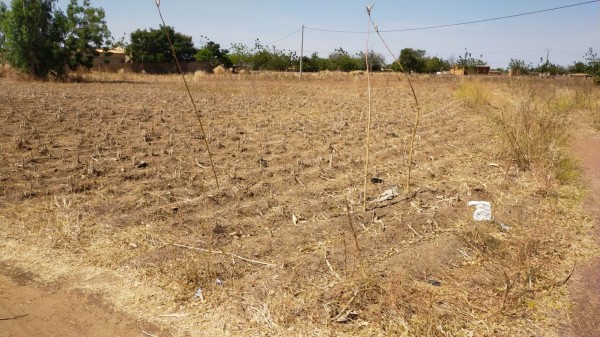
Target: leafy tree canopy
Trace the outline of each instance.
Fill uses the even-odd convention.
[[[410,48],[405,48],[401,50],[401,52],[398,61],[401,66],[400,69],[409,73],[416,72],[423,72],[425,67],[425,57],[426,51],[417,49],[417,50]]]
[[[443,71],[451,69],[450,68],[450,64],[448,61],[438,57],[426,57],[425,60],[425,71],[434,73],[435,72],[439,72]]]
[[[173,27],[161,25],[158,29],[146,29],[142,30],[138,29],[130,34],[130,42],[126,49],[135,63],[175,62],[167,36],[165,33],[165,27],[168,33],[170,38],[174,46],[178,61],[194,61],[194,55],[199,51],[193,46],[192,37],[176,32]]]
[[[275,46],[269,47],[261,43],[259,39],[256,39],[254,47],[251,51],[250,65],[251,64],[253,70],[267,70],[284,71],[294,66],[299,63],[299,58],[296,53],[297,52],[276,49]]]
[[[484,56],[480,55],[480,58],[476,58],[472,57],[472,55],[466,48],[464,56],[459,56],[457,63],[459,65],[465,68],[474,68],[478,66],[482,66],[487,64],[485,61],[481,59]]]
[[[346,51],[340,47],[339,49],[335,49],[329,56],[329,70],[338,70],[347,72],[357,70],[364,70],[366,67],[364,63],[364,59],[357,57],[353,57]]]
[[[5,39],[2,27],[3,27],[3,22],[7,12],[7,6],[2,2],[0,2],[0,64],[6,63],[5,62],[5,52],[6,54],[5,45]]]
[[[221,49],[220,44],[211,41],[206,38],[207,41],[204,44],[198,51],[195,56],[196,60],[201,61],[209,62],[211,66],[215,67],[219,65],[223,65],[224,67],[229,68],[233,65],[233,63],[229,56],[229,51],[226,49]]]
[[[370,70],[371,71],[380,71],[384,68],[386,64],[384,55],[383,55],[372,50],[369,50],[368,55],[368,59]],[[361,65],[360,69],[366,69],[365,62],[365,52],[362,51],[357,54],[357,58],[361,60],[362,60],[363,65]]]
[[[250,50],[245,44],[241,43],[234,43],[231,44],[229,57],[233,64],[237,66],[241,66],[244,67],[249,65],[251,61],[252,56],[252,52]]]
[[[600,84],[600,59],[595,51],[590,47],[588,51],[584,56],[584,58],[586,61],[586,72],[594,77],[594,80],[596,84]]]
[[[524,60],[516,59],[512,59],[511,57],[508,67],[515,75],[526,75],[530,73],[532,69],[533,68],[531,64],[527,64]]]
[[[450,62],[438,57],[431,57],[426,55],[426,51],[424,50],[408,48],[401,49],[400,57],[391,66],[392,70],[397,71],[406,71],[410,73],[414,72],[421,73],[428,73],[441,71],[450,69]]]
[[[66,73],[67,67],[73,70],[81,65],[90,68],[92,64],[93,56],[97,54],[96,50],[102,47],[110,38],[110,33],[104,19],[105,14],[103,9],[91,7],[89,0],[84,0],[81,6],[77,0],[71,0],[67,8],[66,14],[55,6],[56,0],[12,0],[9,10],[3,2],[0,2],[0,48],[4,49],[5,58],[14,68],[29,73],[34,76],[44,78],[51,72],[61,77]]]
[[[580,61],[575,61],[577,62],[573,62],[573,63],[568,69],[570,73],[586,73],[587,69],[587,65],[584,62]]]

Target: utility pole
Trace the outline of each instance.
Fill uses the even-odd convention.
[[[299,69],[299,75],[300,79],[302,77],[303,67],[303,53],[304,35],[304,25],[302,25],[301,44],[300,64]]]

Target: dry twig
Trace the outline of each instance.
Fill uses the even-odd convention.
[[[12,320],[27,316],[30,314],[21,314],[23,315],[19,315],[11,317],[0,318],[0,321],[7,320]]]
[[[227,255],[240,260],[251,263],[264,265],[272,267],[276,267],[277,265],[270,263],[251,259],[238,255],[231,253],[226,252],[217,250],[206,249],[195,247],[174,243],[173,245],[177,247],[208,253],[220,255]]]

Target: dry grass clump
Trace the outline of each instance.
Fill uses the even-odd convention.
[[[11,68],[10,67],[8,64],[4,64],[0,65],[0,78],[6,77],[8,74]]]
[[[225,67],[221,66],[218,66],[213,69],[213,73],[217,75],[222,75],[226,73],[227,73],[227,69]]]
[[[199,70],[195,72],[194,73],[192,79],[194,81],[199,81],[203,79],[207,76],[207,73],[203,71]]]
[[[13,68],[8,64],[4,64],[0,65],[0,78],[4,78],[15,81],[31,81],[35,79],[30,75],[30,74],[18,71]]]
[[[592,119],[592,124],[594,127],[596,129],[600,131],[600,104],[596,109],[591,111]]]
[[[456,97],[460,99],[465,100],[466,104],[471,108],[485,107],[490,104],[491,96],[491,92],[488,87],[487,83],[477,79],[465,79],[467,80],[462,80],[456,92]]]
[[[492,98],[487,94],[481,94],[482,90],[470,85],[468,91],[463,84],[459,89],[459,95],[469,94],[474,96],[466,96],[470,101],[469,105],[473,108],[473,102],[486,102],[490,118],[495,124],[497,133],[503,141],[499,151],[500,155],[508,160],[507,165],[507,170],[514,165],[519,171],[533,170],[544,183],[547,192],[555,180],[561,183],[571,183],[579,173],[570,159],[566,157],[565,148],[569,133],[568,127],[572,124],[572,113],[576,106],[584,103],[578,102],[576,92],[569,90],[554,88],[545,91],[532,83],[523,83],[517,82],[508,87],[507,94],[498,94]]]

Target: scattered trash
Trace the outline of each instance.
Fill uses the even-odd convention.
[[[201,287],[199,287],[196,291],[194,297],[194,301],[198,299],[198,298],[203,302],[205,301],[203,296]]]
[[[503,223],[500,223],[501,230],[505,232],[508,232],[510,230],[510,226],[507,225]]]
[[[298,220],[299,220],[297,216],[294,213],[292,216],[292,221],[294,225],[297,225],[298,224]]]
[[[219,278],[216,278],[216,285],[222,286],[224,285],[224,281]]]
[[[380,202],[393,199],[395,197],[399,194],[398,192],[399,186],[395,185],[390,188],[386,190],[378,197],[370,201],[373,202]]]
[[[427,282],[432,285],[437,287],[441,286],[441,282],[437,280],[433,279],[429,279]]]
[[[378,184],[383,183],[383,179],[375,177],[373,178],[371,178],[371,183]]]
[[[491,205],[490,202],[484,201],[469,201],[467,206],[475,206],[476,208],[473,214],[473,220],[478,221],[491,221],[492,219]]]

